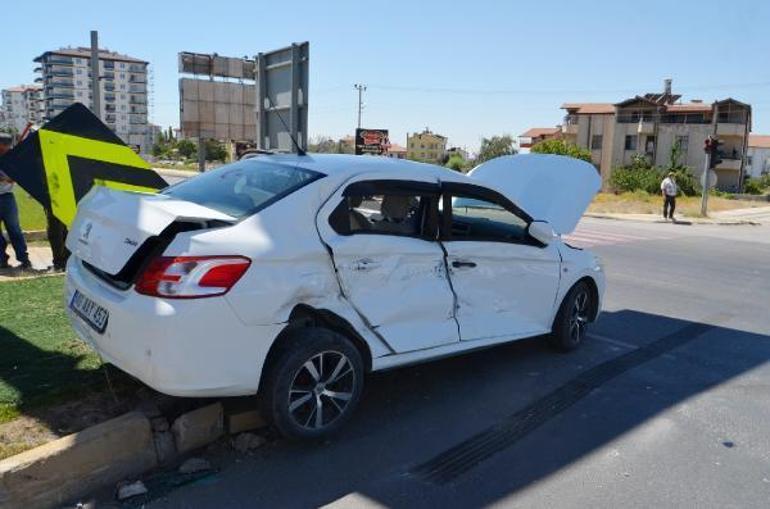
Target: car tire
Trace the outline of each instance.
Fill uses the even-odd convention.
[[[575,350],[584,341],[593,306],[592,295],[589,285],[582,281],[573,286],[563,300],[554,320],[552,331],[548,338],[550,343],[555,349],[565,352]]]
[[[358,350],[346,337],[325,328],[309,327],[294,331],[268,367],[260,394],[261,412],[282,435],[290,439],[306,440],[325,437],[339,429],[350,417],[358,403],[363,386],[364,371],[362,358]]]

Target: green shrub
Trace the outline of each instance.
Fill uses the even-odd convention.
[[[754,178],[747,178],[744,183],[744,193],[748,194],[757,195],[762,194],[764,189],[761,183],[760,179]]]
[[[669,172],[673,172],[680,192],[684,195],[695,195],[697,191],[696,180],[687,167],[679,166],[672,168],[654,167],[650,165],[646,157],[640,154],[636,154],[632,158],[631,164],[615,168],[612,173],[609,182],[612,189],[616,192],[623,192],[644,191],[650,194],[660,194],[660,184]]]
[[[655,168],[649,167],[636,167],[633,165],[619,167],[614,169],[610,178],[610,185],[614,191],[619,193],[624,192],[644,191],[651,194],[658,194],[660,190],[661,175]]]
[[[531,149],[532,153],[554,154],[567,156],[583,160],[590,163],[592,162],[591,151],[568,142],[562,139],[552,139],[542,141],[534,145]]]

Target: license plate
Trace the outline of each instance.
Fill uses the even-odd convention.
[[[107,310],[76,290],[70,302],[70,308],[87,323],[99,333],[103,333],[107,325],[109,314]]]

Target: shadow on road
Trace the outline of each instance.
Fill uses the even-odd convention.
[[[352,494],[389,507],[435,504],[473,506],[488,505],[550,476],[666,410],[764,364],[770,357],[770,336],[731,329],[716,325],[681,320],[629,310],[605,313],[597,325],[610,324],[616,344],[594,338],[572,355],[554,354],[536,338],[467,355],[372,376],[356,417],[336,438],[319,445],[275,443],[223,473],[209,485],[190,487],[183,493],[155,503],[155,507],[183,507],[194,499],[196,507],[302,507],[323,505]],[[577,422],[572,413],[584,416]]]

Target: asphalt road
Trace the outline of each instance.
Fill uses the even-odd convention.
[[[335,439],[316,445],[271,442],[249,457],[222,449],[208,455],[220,472],[197,483],[156,495],[149,508],[357,507],[766,507],[770,506],[770,316],[770,226],[736,226],[648,224],[586,219],[573,237],[574,243],[592,247],[604,258],[609,282],[604,311],[583,348],[569,355],[552,353],[540,340],[530,340],[450,359],[375,375],[368,382],[362,402],[352,422]]]

